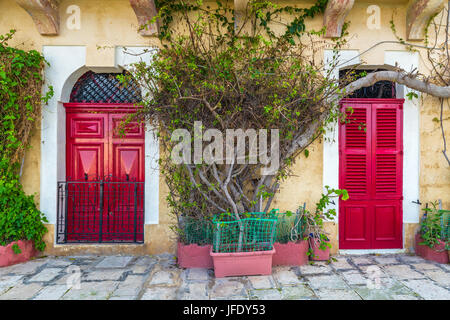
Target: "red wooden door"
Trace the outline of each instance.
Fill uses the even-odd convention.
[[[120,111],[103,106],[66,104],[67,116],[66,169],[68,185],[67,241],[90,242],[138,242],[143,241],[143,183],[138,183],[144,181],[144,125],[132,122],[125,125],[123,121],[126,117],[127,112]]]
[[[402,248],[402,163],[403,159],[402,126],[402,112],[403,100],[391,99],[345,99],[341,104],[343,109],[348,115],[348,122],[340,126],[339,134],[340,144],[340,188],[347,189],[351,198],[346,201],[340,201],[339,220],[339,245],[341,249],[377,249]]]

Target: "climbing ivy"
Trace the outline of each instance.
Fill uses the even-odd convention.
[[[49,100],[53,94],[52,87],[43,97],[41,93],[43,82],[42,72],[45,62],[43,56],[35,50],[26,51],[8,46],[8,43],[12,38],[16,30],[12,30],[5,35],[0,35],[0,245],[5,245],[16,240],[34,240],[37,250],[42,250],[46,247],[42,239],[47,230],[43,223],[47,221],[45,217],[37,208],[34,202],[33,196],[26,195],[20,182],[20,170],[25,152],[28,147],[34,127],[41,114],[41,105]],[[19,253],[19,249],[14,252]]]
[[[250,17],[253,21],[255,27],[258,26],[262,27],[270,38],[278,38],[270,26],[275,22],[277,17],[281,14],[287,14],[293,18],[287,25],[283,36],[292,43],[296,37],[300,37],[306,30],[305,19],[312,19],[319,14],[324,13],[329,0],[317,0],[315,4],[308,8],[299,8],[291,6],[283,6],[275,4],[271,1],[261,0],[250,0],[248,6]],[[161,40],[168,40],[172,37],[173,30],[171,27],[175,16],[189,14],[190,12],[211,10],[210,6],[203,7],[203,0],[189,2],[182,0],[154,0],[159,13],[153,20],[153,22],[159,19],[160,23],[160,31],[159,36]],[[233,35],[240,30],[235,30],[235,16],[233,7],[227,6],[227,1],[222,1],[216,0],[215,17],[222,22],[222,26],[229,33]],[[320,31],[324,32],[325,28]]]

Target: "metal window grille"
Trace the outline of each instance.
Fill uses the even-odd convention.
[[[378,81],[374,85],[357,90],[348,96],[346,98],[355,98],[378,99],[396,99],[396,86],[394,82],[388,81]],[[369,73],[377,71],[385,71],[380,69],[376,70],[348,70],[344,69],[339,72],[340,79],[347,80],[345,77],[351,71],[352,76],[357,77],[365,73],[369,74]]]
[[[95,73],[90,70],[78,79],[72,90],[70,98],[70,102],[85,103],[137,103],[141,102],[141,93],[140,86],[135,81],[131,81],[125,86],[121,84],[117,78],[117,73]],[[126,70],[121,74],[127,75]]]
[[[144,182],[130,181],[119,181],[112,179],[93,181],[68,181],[58,182],[57,225],[57,243],[144,243]]]

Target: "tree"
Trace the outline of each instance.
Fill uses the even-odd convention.
[[[147,89],[143,110],[136,116],[150,121],[157,130],[166,151],[160,159],[160,166],[170,190],[168,202],[176,216],[209,216],[222,212],[238,213],[257,211],[267,212],[282,181],[291,174],[290,168],[301,153],[308,155],[307,147],[324,133],[326,124],[337,121],[348,121],[346,114],[340,111],[339,101],[352,92],[381,80],[393,81],[442,99],[450,97],[450,89],[447,82],[448,60],[435,65],[440,77],[423,76],[401,70],[375,72],[361,78],[349,75],[345,86],[325,71],[321,54],[324,48],[338,50],[345,42],[345,38],[326,42],[321,37],[325,30],[305,31],[305,19],[323,11],[326,1],[320,1],[309,9],[280,8],[267,1],[252,1],[241,26],[237,29],[231,17],[232,10],[218,2],[218,7],[213,9],[185,3],[181,0],[160,4],[160,18],[164,22],[161,34],[163,48],[154,55],[151,65],[140,63],[135,65],[133,74]],[[283,12],[292,13],[295,17],[284,34],[276,35],[270,28],[268,17]],[[246,158],[239,158],[239,145],[232,139],[221,142],[218,137],[227,134],[227,129],[239,129],[250,141],[244,147]],[[264,172],[267,162],[255,161],[251,157],[252,145],[258,160],[261,155],[271,158],[278,151],[279,167],[269,172]],[[180,146],[180,135],[173,136],[180,129],[191,133],[197,122],[201,122],[202,129],[216,129],[207,133],[207,138],[198,139],[204,130],[197,130]],[[267,129],[267,138],[276,147],[268,151],[267,144],[255,143],[255,133]],[[193,161],[179,164],[173,163],[173,151]],[[222,152],[227,155],[224,161],[205,161],[209,154],[213,158]],[[196,143],[209,153],[196,154],[190,147]],[[175,18],[181,27],[175,31],[168,26]],[[328,71],[338,67],[334,58]]]

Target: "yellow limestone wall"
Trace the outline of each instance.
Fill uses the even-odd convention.
[[[159,46],[159,41],[154,37],[142,37],[136,31],[138,27],[137,20],[128,0],[62,0],[60,5],[61,29],[59,36],[40,36],[30,16],[12,0],[0,0],[0,35],[16,28],[17,33],[12,44],[26,50],[31,49],[42,51],[43,45],[87,45],[87,60],[89,64],[101,65],[109,53],[96,49],[101,46],[107,50],[115,46]],[[377,42],[396,39],[392,32],[389,21],[393,19],[399,36],[405,39],[406,0],[393,0],[361,1],[357,0],[346,21],[350,22],[349,30],[350,35],[349,42],[345,49],[364,51],[369,49]],[[433,99],[426,99],[422,104],[420,125],[421,129],[420,200],[424,202],[442,199],[446,207],[450,209],[450,170],[442,155],[442,138],[439,131],[439,125],[431,119],[438,116],[438,106]],[[294,167],[294,175],[282,184],[273,206],[285,210],[294,210],[305,202],[311,210],[322,193],[322,171],[323,155],[321,141],[311,145],[309,158],[300,156]],[[71,254],[77,252],[106,253],[123,252],[140,254],[144,253],[175,252],[175,238],[169,227],[172,221],[166,201],[167,189],[161,177],[160,182],[160,225],[146,225],[146,245],[108,246],[86,245],[78,246],[53,246],[53,226],[49,226],[47,254]],[[30,149],[26,155],[23,168],[22,181],[25,191],[30,194],[35,194],[38,202],[40,179],[40,126],[35,129]],[[384,50],[405,50],[404,46],[393,44],[385,44],[374,47],[359,58],[367,64],[384,64]],[[368,30],[367,25],[367,7],[374,4],[380,5],[381,11],[381,28],[377,30]],[[66,25],[69,16],[66,12],[68,5],[77,4],[81,10],[81,30],[69,30]],[[416,224],[405,224],[405,247],[410,248]],[[325,228],[332,234],[333,251],[337,252],[337,223],[329,222]],[[276,1],[285,5],[293,5],[309,7],[314,1]],[[318,29],[322,27],[323,16],[319,16],[307,23],[308,27]],[[450,120],[445,122],[447,143],[450,144]],[[423,61],[426,56],[421,52],[421,71],[426,72]],[[444,118],[450,119],[450,107],[446,106]]]

